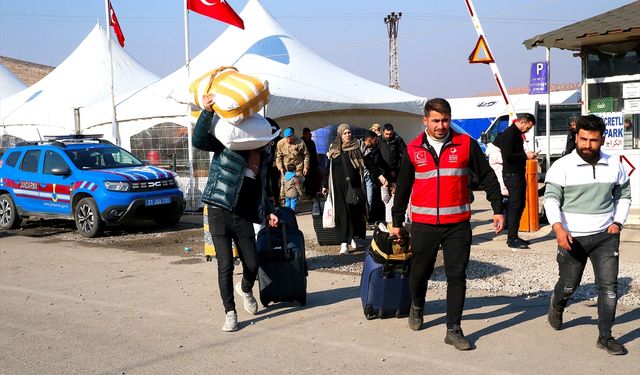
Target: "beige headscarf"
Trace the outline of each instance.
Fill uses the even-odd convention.
[[[330,145],[327,155],[330,159],[337,157],[343,152],[347,152],[353,167],[362,171],[364,168],[364,163],[362,154],[357,140],[353,136],[349,143],[343,144],[342,139],[342,135],[345,130],[351,130],[350,126],[345,123],[338,125],[336,140]]]

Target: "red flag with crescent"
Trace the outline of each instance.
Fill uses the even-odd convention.
[[[114,10],[112,6],[110,1],[108,2],[109,12],[109,25],[113,27],[114,31],[115,34],[119,43],[123,48],[125,39]]]
[[[187,8],[192,11],[215,19],[224,22],[242,29],[244,29],[244,22],[225,0],[187,0]]]

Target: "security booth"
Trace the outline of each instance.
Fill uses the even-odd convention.
[[[527,49],[538,47],[546,47],[548,57],[552,47],[576,52],[572,55],[581,60],[582,80],[581,84],[582,98],[582,114],[595,114],[603,118],[607,126],[607,131],[603,151],[611,155],[618,155],[631,179],[632,201],[632,211],[629,220],[640,223],[640,171],[636,171],[640,166],[640,2],[637,1],[601,14],[528,39],[523,42]]]

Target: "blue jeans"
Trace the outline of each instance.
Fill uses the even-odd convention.
[[[364,177],[366,193],[367,201],[369,209],[371,209],[372,203],[374,183],[371,179],[370,174],[366,173]]]
[[[557,260],[559,267],[559,279],[555,287],[551,302],[554,310],[563,311],[571,297],[580,283],[588,258],[591,261],[598,290],[598,299],[597,303],[598,313],[598,327],[600,336],[611,336],[611,329],[613,325],[618,296],[617,294],[619,261],[619,249],[620,235],[604,232],[582,237],[574,237],[570,252],[558,246],[557,255]]]
[[[298,199],[299,198],[286,198],[285,196],[285,207],[288,207],[295,211]]]

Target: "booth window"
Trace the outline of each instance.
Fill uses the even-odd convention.
[[[130,140],[131,150],[130,152],[149,165],[153,165],[171,170],[177,173],[181,176],[189,176],[189,168],[188,147],[191,147],[188,137],[188,128],[176,123],[167,122],[158,124],[150,128],[144,130],[132,136]],[[194,157],[194,176],[206,176],[208,172],[210,159],[208,152],[194,149],[193,153]]]

